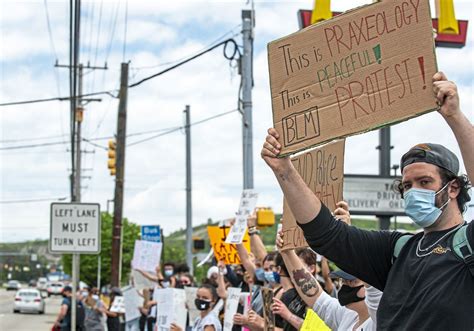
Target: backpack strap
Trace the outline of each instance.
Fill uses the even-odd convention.
[[[392,265],[397,257],[398,258],[399,255],[402,249],[408,241],[411,237],[412,239],[412,235],[408,234],[404,235],[403,235],[399,238],[397,240],[395,244],[394,250],[392,258]]]
[[[462,258],[464,262],[468,267],[471,274],[474,278],[474,259],[473,250],[468,240],[467,235],[467,223],[460,228],[456,231],[453,237],[452,246],[454,252],[458,257]]]

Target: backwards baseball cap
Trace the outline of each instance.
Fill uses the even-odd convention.
[[[442,145],[429,143],[422,143],[414,146],[406,153],[402,156],[400,164],[401,164],[401,171],[403,172],[404,167],[410,164],[415,163],[422,162],[432,164],[444,169],[450,172],[454,175],[457,175],[459,171],[459,163],[458,159],[455,154]]]
[[[330,273],[329,275],[334,278],[341,278],[345,280],[351,281],[357,279],[356,277],[350,274],[345,272],[342,270],[338,270]]]

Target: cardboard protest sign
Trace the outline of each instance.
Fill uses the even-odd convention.
[[[125,314],[125,308],[124,297],[122,296],[116,296],[114,299],[114,300],[110,309],[111,312]]]
[[[200,311],[196,308],[195,303],[196,295],[198,288],[194,287],[185,287],[184,290],[185,290],[186,300],[186,306],[188,311],[189,319],[189,324],[192,328],[194,325],[195,320],[200,316]]]
[[[324,322],[312,309],[308,309],[306,313],[306,316],[302,325],[300,331],[329,331],[331,330]]]
[[[133,259],[132,262],[132,268],[135,269],[154,272],[156,267],[160,262],[162,247],[162,243],[153,242],[149,241],[137,240],[135,242]]]
[[[339,138],[375,129],[411,118],[436,109],[437,105],[430,84],[431,78],[437,69],[434,47],[433,31],[428,0],[394,0],[379,2],[357,8],[268,44],[268,54],[274,126],[279,133],[283,156]]]
[[[248,189],[242,192],[239,208],[236,217],[234,225],[231,228],[229,235],[227,236],[226,243],[238,244],[242,243],[243,238],[247,229],[247,223],[248,217],[252,215],[256,205],[258,194],[252,190]]]
[[[227,290],[227,298],[225,304],[224,320],[223,329],[225,331],[231,331],[233,326],[233,318],[237,311],[240,298],[241,288],[228,287]]]
[[[343,199],[344,152],[345,140],[339,140],[312,150],[291,158],[292,163],[307,185],[332,212],[335,209],[336,203]],[[282,249],[284,250],[308,246],[305,240],[304,235],[301,229],[297,224],[285,198],[283,209],[283,215],[282,228],[284,245]]]
[[[272,289],[271,288],[267,288],[261,287],[262,292],[264,308],[263,310],[264,316],[264,330],[267,331],[273,331],[275,328],[275,317],[271,308],[273,301],[274,294]]]
[[[215,258],[219,261],[224,260],[225,264],[241,264],[240,259],[238,255],[236,245],[234,244],[229,244],[225,243],[228,233],[229,235],[230,228],[227,226],[208,226],[207,228],[211,246],[213,249]],[[250,252],[250,241],[248,233],[245,233],[242,243],[248,252]]]
[[[143,306],[144,298],[140,296],[136,288],[132,287],[128,287],[123,290],[123,294],[125,310],[125,318],[126,322],[131,321],[140,317],[141,315],[139,308]]]
[[[138,290],[142,290],[146,288],[149,289],[153,288],[156,286],[156,282],[154,282],[151,280],[147,278],[141,273],[138,270],[132,269],[132,275],[133,283],[134,287]]]
[[[164,289],[155,289],[153,296],[153,299],[157,302],[156,309],[157,313],[156,320],[157,331],[169,331],[171,323],[175,323],[185,331],[186,325],[186,320],[187,314],[183,313],[186,311],[186,295],[184,289],[168,288]]]

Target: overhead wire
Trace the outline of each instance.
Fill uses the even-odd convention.
[[[123,45],[122,58],[122,62],[125,62],[126,46],[127,42],[127,37],[128,19],[128,0],[125,0],[125,11],[124,28]]]
[[[63,201],[67,199],[67,197],[54,197],[50,198],[36,198],[32,199],[12,200],[2,200],[1,199],[0,204],[7,204],[26,203],[40,202],[47,201]]]
[[[224,57],[229,60],[235,59],[236,54],[241,55],[236,42],[234,39],[230,38],[223,41],[207,49],[196,54],[195,55],[168,68],[159,72],[142,79],[139,81],[128,86],[130,88],[136,87],[149,80],[159,76],[163,74],[179,67],[209,52],[222,45],[224,45],[223,52]],[[230,56],[226,52],[227,46],[231,43],[234,47],[234,49]]]
[[[169,134],[184,129],[184,126],[180,126],[169,130],[159,134],[140,140],[127,144],[127,148],[150,140]],[[196,122],[190,124],[190,127],[201,124],[214,119],[230,114],[234,112],[238,111],[238,109],[235,109],[228,111],[212,116]]]
[[[34,141],[51,139],[56,138],[61,138],[65,136],[65,134],[63,134],[59,135],[48,136],[38,137],[27,138],[17,139],[8,139],[0,140],[0,143],[12,143],[17,142]]]

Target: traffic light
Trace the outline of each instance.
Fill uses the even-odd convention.
[[[259,227],[272,226],[275,224],[275,217],[274,213],[271,208],[270,208],[260,207],[262,208],[257,208],[257,224]]]
[[[112,139],[108,141],[108,168],[110,171],[110,175],[113,176],[116,174],[116,144],[115,140]]]
[[[324,20],[331,19],[333,15],[332,14],[330,7],[330,0],[314,0],[314,8],[312,12],[311,19],[311,24],[314,24]]]
[[[437,10],[439,5],[438,20],[438,33],[445,34],[450,34],[459,35],[459,25],[457,20],[456,20],[453,0],[439,0],[436,6]]]
[[[202,239],[198,237],[193,237],[193,248],[195,251],[204,249],[205,247],[205,243],[204,239]]]

